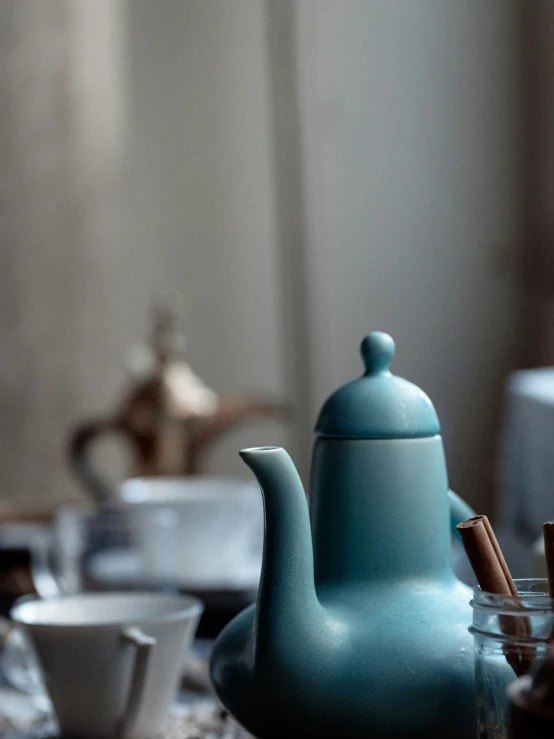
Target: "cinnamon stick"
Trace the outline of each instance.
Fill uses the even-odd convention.
[[[459,524],[457,528],[460,533],[465,550],[478,582],[483,591],[503,595],[518,597],[517,589],[487,516],[475,516]],[[518,676],[527,673],[532,663],[532,655],[529,649],[514,648],[506,646],[504,649],[507,661]],[[499,618],[503,631],[507,634],[512,634],[516,636],[527,637],[531,635],[531,627],[528,619],[521,617],[504,616]]]
[[[497,540],[487,516],[483,516],[482,520],[490,539],[500,565],[506,578],[511,595],[517,598],[518,592],[513,580],[507,564]]]
[[[554,521],[550,521],[543,524],[543,530],[548,581],[549,587],[549,594],[551,598],[554,598]]]
[[[457,525],[467,555],[481,589],[487,592],[508,595],[512,595],[512,589],[508,578],[513,581],[500,562],[497,551],[489,532],[489,526],[485,522],[486,516],[475,516]],[[497,546],[496,538],[494,537]]]

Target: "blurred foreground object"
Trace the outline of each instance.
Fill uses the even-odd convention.
[[[554,649],[550,646],[547,656],[532,675],[527,675],[519,679],[509,687],[508,692],[510,703],[510,739],[551,739],[554,735]]]
[[[69,457],[71,466],[78,479],[99,503],[104,504],[115,498],[113,488],[93,467],[89,458],[90,444],[101,436],[112,433],[119,434],[129,442],[135,453],[135,476],[192,475],[201,471],[202,459],[208,448],[218,437],[236,425],[257,417],[281,418],[288,413],[285,404],[266,398],[219,396],[204,384],[182,357],[185,341],[177,326],[179,314],[179,294],[175,293],[155,304],[151,347],[143,347],[134,355],[132,367],[136,380],[112,417],[84,421],[70,434]]]

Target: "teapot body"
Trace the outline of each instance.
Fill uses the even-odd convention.
[[[211,656],[211,677],[217,696],[230,713],[258,739],[318,737],[332,739],[474,739],[476,730],[473,647],[468,628],[471,622],[470,589],[455,578],[451,566],[451,532],[458,513],[469,510],[449,490],[439,422],[431,400],[418,388],[388,370],[395,344],[387,334],[373,333],[362,344],[365,374],[333,392],[322,408],[316,428],[309,505],[295,467],[285,451],[272,446],[243,450],[240,454],[257,477],[263,494],[266,525],[262,573],[256,606],[244,611],[221,632]]]
[[[448,485],[441,436],[400,440],[371,440],[317,439],[314,448],[311,481],[310,508],[316,593],[325,613],[325,627],[311,624],[309,618],[292,630],[285,629],[277,642],[258,642],[254,659],[252,637],[255,627],[255,612],[251,609],[230,624],[217,642],[212,659],[214,687],[228,709],[258,739],[290,737],[409,739],[474,739],[476,723],[473,641],[467,627],[471,622],[470,589],[455,578],[451,569]],[[230,641],[235,643],[235,658],[219,656],[219,648],[228,649]]]
[[[310,508],[316,584],[380,581],[390,578],[415,577],[446,580],[451,577],[448,485],[442,440],[439,434],[428,437],[411,439],[316,439],[314,449],[311,479]]]
[[[227,626],[216,644],[212,658],[212,681],[221,700],[236,719],[258,739],[317,737],[327,739],[474,739],[476,728],[473,651],[472,639],[466,627],[471,618],[469,589],[451,577],[441,581],[418,579],[376,582],[362,586],[327,586],[316,589],[328,616],[327,631],[296,629],[277,652],[269,649],[264,659],[252,659],[251,641],[255,612],[253,606]]]

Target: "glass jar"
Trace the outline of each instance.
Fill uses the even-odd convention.
[[[476,586],[471,604],[473,608],[473,623],[469,630],[474,635],[475,651],[475,669],[478,733],[478,739],[508,739],[508,707],[507,688],[516,678],[529,671],[544,657],[548,643],[554,637],[554,602],[548,595],[548,581],[544,579],[515,580],[518,597],[486,593]]]

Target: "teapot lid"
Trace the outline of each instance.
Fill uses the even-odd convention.
[[[316,427],[316,432],[320,437],[350,439],[393,439],[427,437],[440,433],[440,424],[432,402],[420,388],[408,381],[392,374],[389,369],[395,350],[395,344],[391,336],[382,332],[373,332],[364,338],[360,348],[365,368],[364,374],[340,387],[324,402]]]

